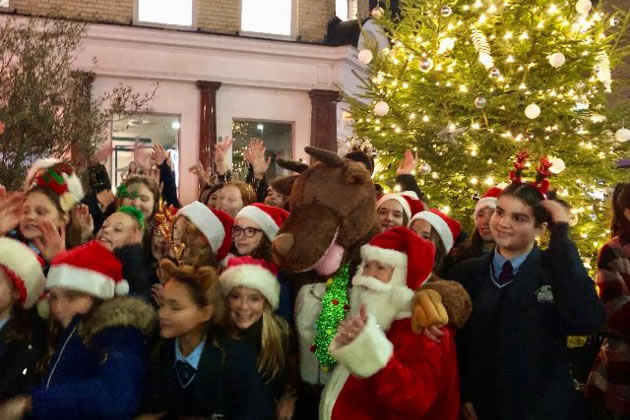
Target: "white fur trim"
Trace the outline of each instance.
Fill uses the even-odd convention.
[[[475,219],[477,215],[482,209],[486,208],[489,208],[496,209],[498,199],[494,197],[484,197],[480,199],[477,201],[474,211],[474,217]]]
[[[386,194],[377,201],[376,207],[377,211],[381,206],[381,205],[387,201],[394,200],[398,202],[402,206],[403,210],[406,215],[408,220],[411,218],[411,209],[409,204],[406,199],[399,194],[393,193],[389,193],[391,194]]]
[[[35,177],[36,173],[40,170],[49,168],[53,166],[58,163],[63,162],[59,159],[55,158],[42,158],[36,160],[30,167],[26,177],[26,186],[28,190],[31,187]]]
[[[415,200],[419,200],[419,198],[417,194],[413,191],[407,190],[408,191],[403,191],[399,193],[400,195],[405,196],[411,198]]]
[[[217,253],[221,247],[226,234],[222,223],[207,206],[197,201],[195,201],[181,208],[177,213],[185,216],[198,228],[207,239],[213,251]]]
[[[378,261],[388,266],[404,268],[406,272],[408,258],[407,255],[401,252],[389,249],[382,248],[368,244],[361,247],[361,257],[362,261]]]
[[[275,275],[265,268],[255,265],[242,264],[237,266],[231,267],[224,271],[221,275],[219,280],[223,294],[227,296],[232,289],[236,287],[244,287],[257,290],[267,299],[273,309],[277,309],[279,301],[280,287],[279,283]]]
[[[115,286],[115,294],[118,296],[125,296],[129,294],[129,289],[130,289],[128,281],[123,279],[123,280],[119,281]]]
[[[338,364],[334,370],[330,379],[330,380],[322,392],[322,396],[320,401],[319,418],[321,420],[332,420],[332,412],[335,404],[349,376],[349,370],[342,365]]]
[[[245,218],[249,219],[259,225],[269,240],[272,240],[276,235],[279,229],[279,227],[271,216],[259,208],[255,206],[244,206],[239,212],[234,219],[236,220],[240,218]]]
[[[81,201],[84,196],[84,192],[83,187],[81,181],[77,175],[73,173],[72,175],[62,174],[68,188],[68,192],[74,196],[77,202]]]
[[[81,268],[67,264],[61,264],[50,267],[46,284],[46,288],[61,287],[88,294],[101,299],[110,299],[114,297],[115,293],[115,283],[113,279],[95,271]]]
[[[447,223],[439,216],[433,213],[427,211],[423,211],[415,215],[410,222],[410,227],[414,220],[423,220],[429,223],[436,231],[440,237],[443,243],[446,253],[450,252],[453,246],[454,242],[453,235]]]
[[[387,365],[393,354],[393,345],[388,339],[383,331],[377,324],[374,317],[369,314],[367,323],[360,334],[349,344],[341,347],[337,347],[336,339],[331,343],[330,350],[340,363],[348,369],[353,375],[364,378],[369,377],[377,373]]]
[[[41,266],[34,252],[27,246],[16,240],[4,237],[0,237],[0,265],[4,266],[18,276],[22,281],[27,292],[25,301],[23,305],[26,309],[31,308],[36,302],[43,291],[46,280]]]

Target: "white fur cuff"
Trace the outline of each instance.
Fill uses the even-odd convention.
[[[362,332],[349,344],[339,348],[334,340],[331,344],[330,349],[331,353],[337,358],[338,362],[345,366],[353,375],[366,378],[375,374],[386,366],[393,354],[393,345],[388,339],[385,334],[377,324],[373,316],[368,315],[368,321]]]

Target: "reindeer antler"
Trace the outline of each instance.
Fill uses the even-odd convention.
[[[315,158],[326,165],[332,167],[340,167],[345,164],[344,160],[340,156],[335,153],[331,151],[307,146],[305,149],[306,153]]]
[[[304,163],[291,160],[287,160],[282,158],[278,158],[276,161],[279,166],[285,169],[289,170],[293,172],[301,173],[308,169],[308,165]]]

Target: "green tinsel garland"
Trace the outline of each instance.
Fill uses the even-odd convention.
[[[327,281],[327,288],[322,300],[322,309],[320,314],[316,323],[317,334],[314,345],[312,348],[322,367],[325,370],[332,368],[337,361],[330,353],[328,349],[331,342],[335,336],[340,323],[344,319],[347,312],[350,308],[348,302],[349,263],[346,263],[336,275]]]

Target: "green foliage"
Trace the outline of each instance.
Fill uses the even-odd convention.
[[[401,0],[401,16],[393,16],[388,10],[377,20],[390,36],[391,48],[373,52],[375,58],[369,65],[367,78],[362,78],[365,90],[363,97],[348,97],[358,136],[369,138],[377,150],[381,170],[377,175],[377,181],[391,185],[395,176],[396,163],[408,148],[415,150],[421,160],[433,169],[418,175],[418,181],[434,206],[449,207],[452,214],[470,228],[474,197],[481,194],[491,185],[506,181],[515,155],[523,149],[532,153],[531,173],[543,155],[564,159],[567,169],[551,179],[552,186],[572,207],[578,223],[573,233],[584,258],[590,262],[608,235],[608,211],[603,197],[615,183],[628,178],[628,171],[616,168],[617,159],[630,157],[628,143],[617,142],[613,133],[622,126],[623,117],[630,124],[630,110],[622,105],[613,109],[607,105],[608,91],[628,80],[610,80],[608,71],[629,53],[622,40],[629,27],[630,15],[624,11],[607,12],[602,2],[586,16],[576,12],[575,1],[519,0],[431,0],[425,1]],[[524,111],[529,104],[538,104],[542,113],[535,119],[527,118]],[[563,66],[554,69],[548,57],[560,52],[567,58]],[[374,104],[384,100],[390,107],[385,116],[374,115]],[[420,62],[428,57],[434,64],[429,71],[420,70]],[[485,107],[477,107],[476,98],[486,99]],[[495,67],[500,74],[493,78]]]
[[[114,114],[118,114],[123,118],[139,113],[148,111],[147,105],[156,91],[142,94],[134,93],[130,87],[121,84],[96,99],[90,96],[90,84],[94,77],[91,73],[78,71],[72,67],[87,29],[86,24],[55,19],[31,19],[21,23],[14,19],[7,19],[0,27],[0,120],[4,126],[4,133],[0,133],[0,183],[11,189],[19,187],[24,178],[25,170],[33,160],[43,156],[68,156],[71,152],[73,165],[87,164],[97,145],[105,139]]]

